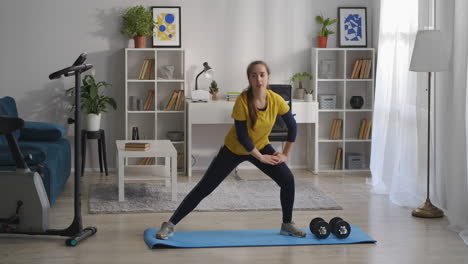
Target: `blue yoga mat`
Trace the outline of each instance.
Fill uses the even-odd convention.
[[[304,238],[299,238],[280,235],[278,229],[260,230],[231,230],[209,231],[176,231],[173,236],[166,240],[158,240],[155,237],[159,229],[146,229],[144,232],[144,239],[147,245],[151,248],[192,248],[215,247],[239,247],[262,246],[281,246],[304,245],[346,244],[363,243],[374,243],[376,241],[360,230],[358,226],[351,225],[352,231],[349,237],[345,239],[338,239],[332,234],[326,239],[319,240],[307,229],[303,229],[308,235]]]

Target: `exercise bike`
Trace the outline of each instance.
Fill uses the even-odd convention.
[[[69,118],[68,123],[75,123],[74,156],[74,217],[70,226],[64,229],[48,229],[48,214],[50,207],[49,201],[44,187],[41,175],[37,172],[32,172],[27,165],[27,160],[32,157],[24,157],[12,132],[24,126],[24,121],[20,118],[5,116],[0,116],[0,133],[5,135],[10,149],[16,164],[16,171],[0,171],[0,233],[35,235],[43,235],[64,236],[69,237],[65,242],[67,246],[75,246],[81,241],[95,234],[97,231],[96,227],[89,227],[83,228],[81,212],[81,191],[80,186],[81,164],[81,145],[80,140],[81,136],[80,115],[81,74],[94,66],[86,63],[87,53],[82,53],[71,66],[55,72],[49,75],[49,79],[57,79],[63,76],[75,76],[75,108],[74,119]]]

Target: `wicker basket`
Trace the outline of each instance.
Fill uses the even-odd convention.
[[[318,96],[319,98],[319,109],[336,109],[336,95],[332,94],[322,94]]]

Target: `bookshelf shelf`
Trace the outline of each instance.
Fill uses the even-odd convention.
[[[182,110],[177,111],[179,110],[157,110],[159,111],[155,111],[159,114],[182,114],[186,112]]]
[[[157,82],[160,83],[182,83],[186,81],[184,80],[168,80],[158,79]]]
[[[181,131],[185,134],[185,97],[184,93],[185,87],[185,50],[176,48],[167,49],[145,48],[127,48],[125,51],[125,140],[132,140],[133,127],[137,127],[140,140],[143,139],[167,139],[167,131]],[[176,141],[172,142],[178,153],[178,172],[185,174],[186,172],[185,163],[186,142],[185,138],[181,141]],[[155,166],[158,166],[164,163],[163,158],[154,160]],[[128,165],[143,166],[149,165],[136,165],[137,161],[127,161]]]
[[[313,89],[314,99],[319,101],[318,120],[318,146],[316,152],[319,172],[369,171],[371,144],[371,131],[374,102],[375,66],[375,50],[371,48],[313,48],[311,58],[312,74],[316,77],[313,81]],[[351,96],[360,96],[365,100],[361,109],[354,109],[350,104]],[[330,105],[320,105],[320,99],[330,95],[334,96],[334,102]],[[356,160],[361,163],[350,163]],[[340,123],[333,120],[341,120]],[[353,157],[347,161],[347,157]]]
[[[143,111],[126,111],[130,114],[153,114],[156,112],[154,111],[149,110],[145,110]]]
[[[128,82],[143,83],[153,83],[156,81],[154,80],[142,80],[134,79],[130,79],[126,81]]]

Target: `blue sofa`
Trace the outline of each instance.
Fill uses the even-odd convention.
[[[65,130],[63,126],[50,123],[25,121],[24,128],[13,133],[18,143],[21,150],[25,156],[30,154],[33,158],[27,162],[31,170],[39,172],[42,176],[43,182],[49,199],[50,205],[53,205],[56,199],[61,192],[70,175],[71,167],[71,153],[69,141],[65,138]],[[15,170],[15,164],[4,135],[0,135],[0,170]],[[4,97],[0,99],[0,115],[4,115],[18,117],[18,114],[15,100],[11,97]]]

